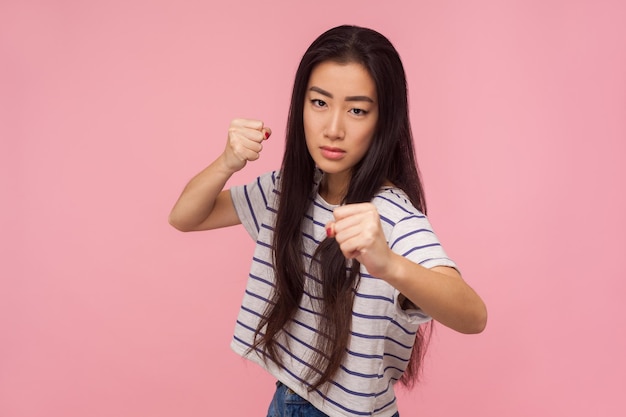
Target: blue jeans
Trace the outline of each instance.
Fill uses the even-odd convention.
[[[268,410],[267,417],[329,417],[323,413],[290,389],[281,382],[277,382],[277,388]],[[393,417],[399,417],[399,413],[395,413]]]

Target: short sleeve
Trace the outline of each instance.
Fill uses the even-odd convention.
[[[426,216],[419,212],[416,212],[401,219],[395,226],[390,237],[389,245],[393,251],[414,262],[427,268],[432,268],[438,266],[446,266],[456,268],[455,264],[447,255],[432,228]],[[422,323],[430,320],[430,317],[423,312],[419,307],[409,307],[404,309],[401,301],[403,297],[400,292],[396,289],[394,296],[398,301],[396,304],[399,314],[405,315],[406,319],[414,323]]]
[[[243,225],[252,238],[256,241],[262,224],[269,212],[273,211],[273,202],[275,198],[276,188],[277,172],[273,171],[262,175],[247,185],[235,186],[230,189],[230,193],[235,209],[240,220]]]
[[[447,266],[456,268],[455,263],[448,257],[425,215],[416,212],[399,220],[394,227],[389,240],[389,246],[395,252],[410,260],[427,268],[432,268],[438,266]]]

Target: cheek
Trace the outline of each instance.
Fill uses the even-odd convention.
[[[312,131],[316,130],[319,124],[319,115],[314,112],[314,111],[305,109],[303,113],[303,123],[305,131],[310,130],[308,131]]]
[[[373,141],[373,132],[364,132],[363,136],[361,136],[359,143],[360,150],[361,156],[362,157],[365,155],[371,146]]]
[[[305,116],[303,119],[304,136],[306,145],[308,150],[310,154],[311,153],[311,149],[313,145],[312,141],[315,135],[314,135],[311,124],[309,119]]]
[[[374,128],[372,127],[367,127],[359,132],[359,141],[361,145],[367,148],[371,145],[371,143],[373,140],[374,132]]]
[[[305,111],[303,115],[303,130],[304,128],[305,139],[308,143],[310,135],[311,129],[311,120],[309,116],[308,118],[306,111]]]
[[[303,125],[305,133],[305,134],[308,138],[308,134],[314,129],[315,125],[315,120],[312,116],[310,112],[310,111],[305,110],[303,113]]]

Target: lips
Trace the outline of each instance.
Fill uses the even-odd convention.
[[[321,152],[323,156],[327,159],[333,160],[337,160],[342,158],[345,156],[346,152],[342,149],[338,148],[323,146],[324,147],[320,147]]]

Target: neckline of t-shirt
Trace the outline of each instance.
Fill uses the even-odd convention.
[[[332,204],[328,202],[321,196],[319,192],[317,192],[316,195],[316,201],[322,205],[324,207],[332,210],[333,209],[341,206],[341,204]]]
[[[380,195],[387,192],[396,195],[400,194],[401,195],[405,194],[402,189],[395,186],[383,186],[376,195]],[[316,201],[325,207],[332,210],[333,209],[339,207],[344,204],[332,204],[328,202],[321,196],[319,192],[316,192]]]

